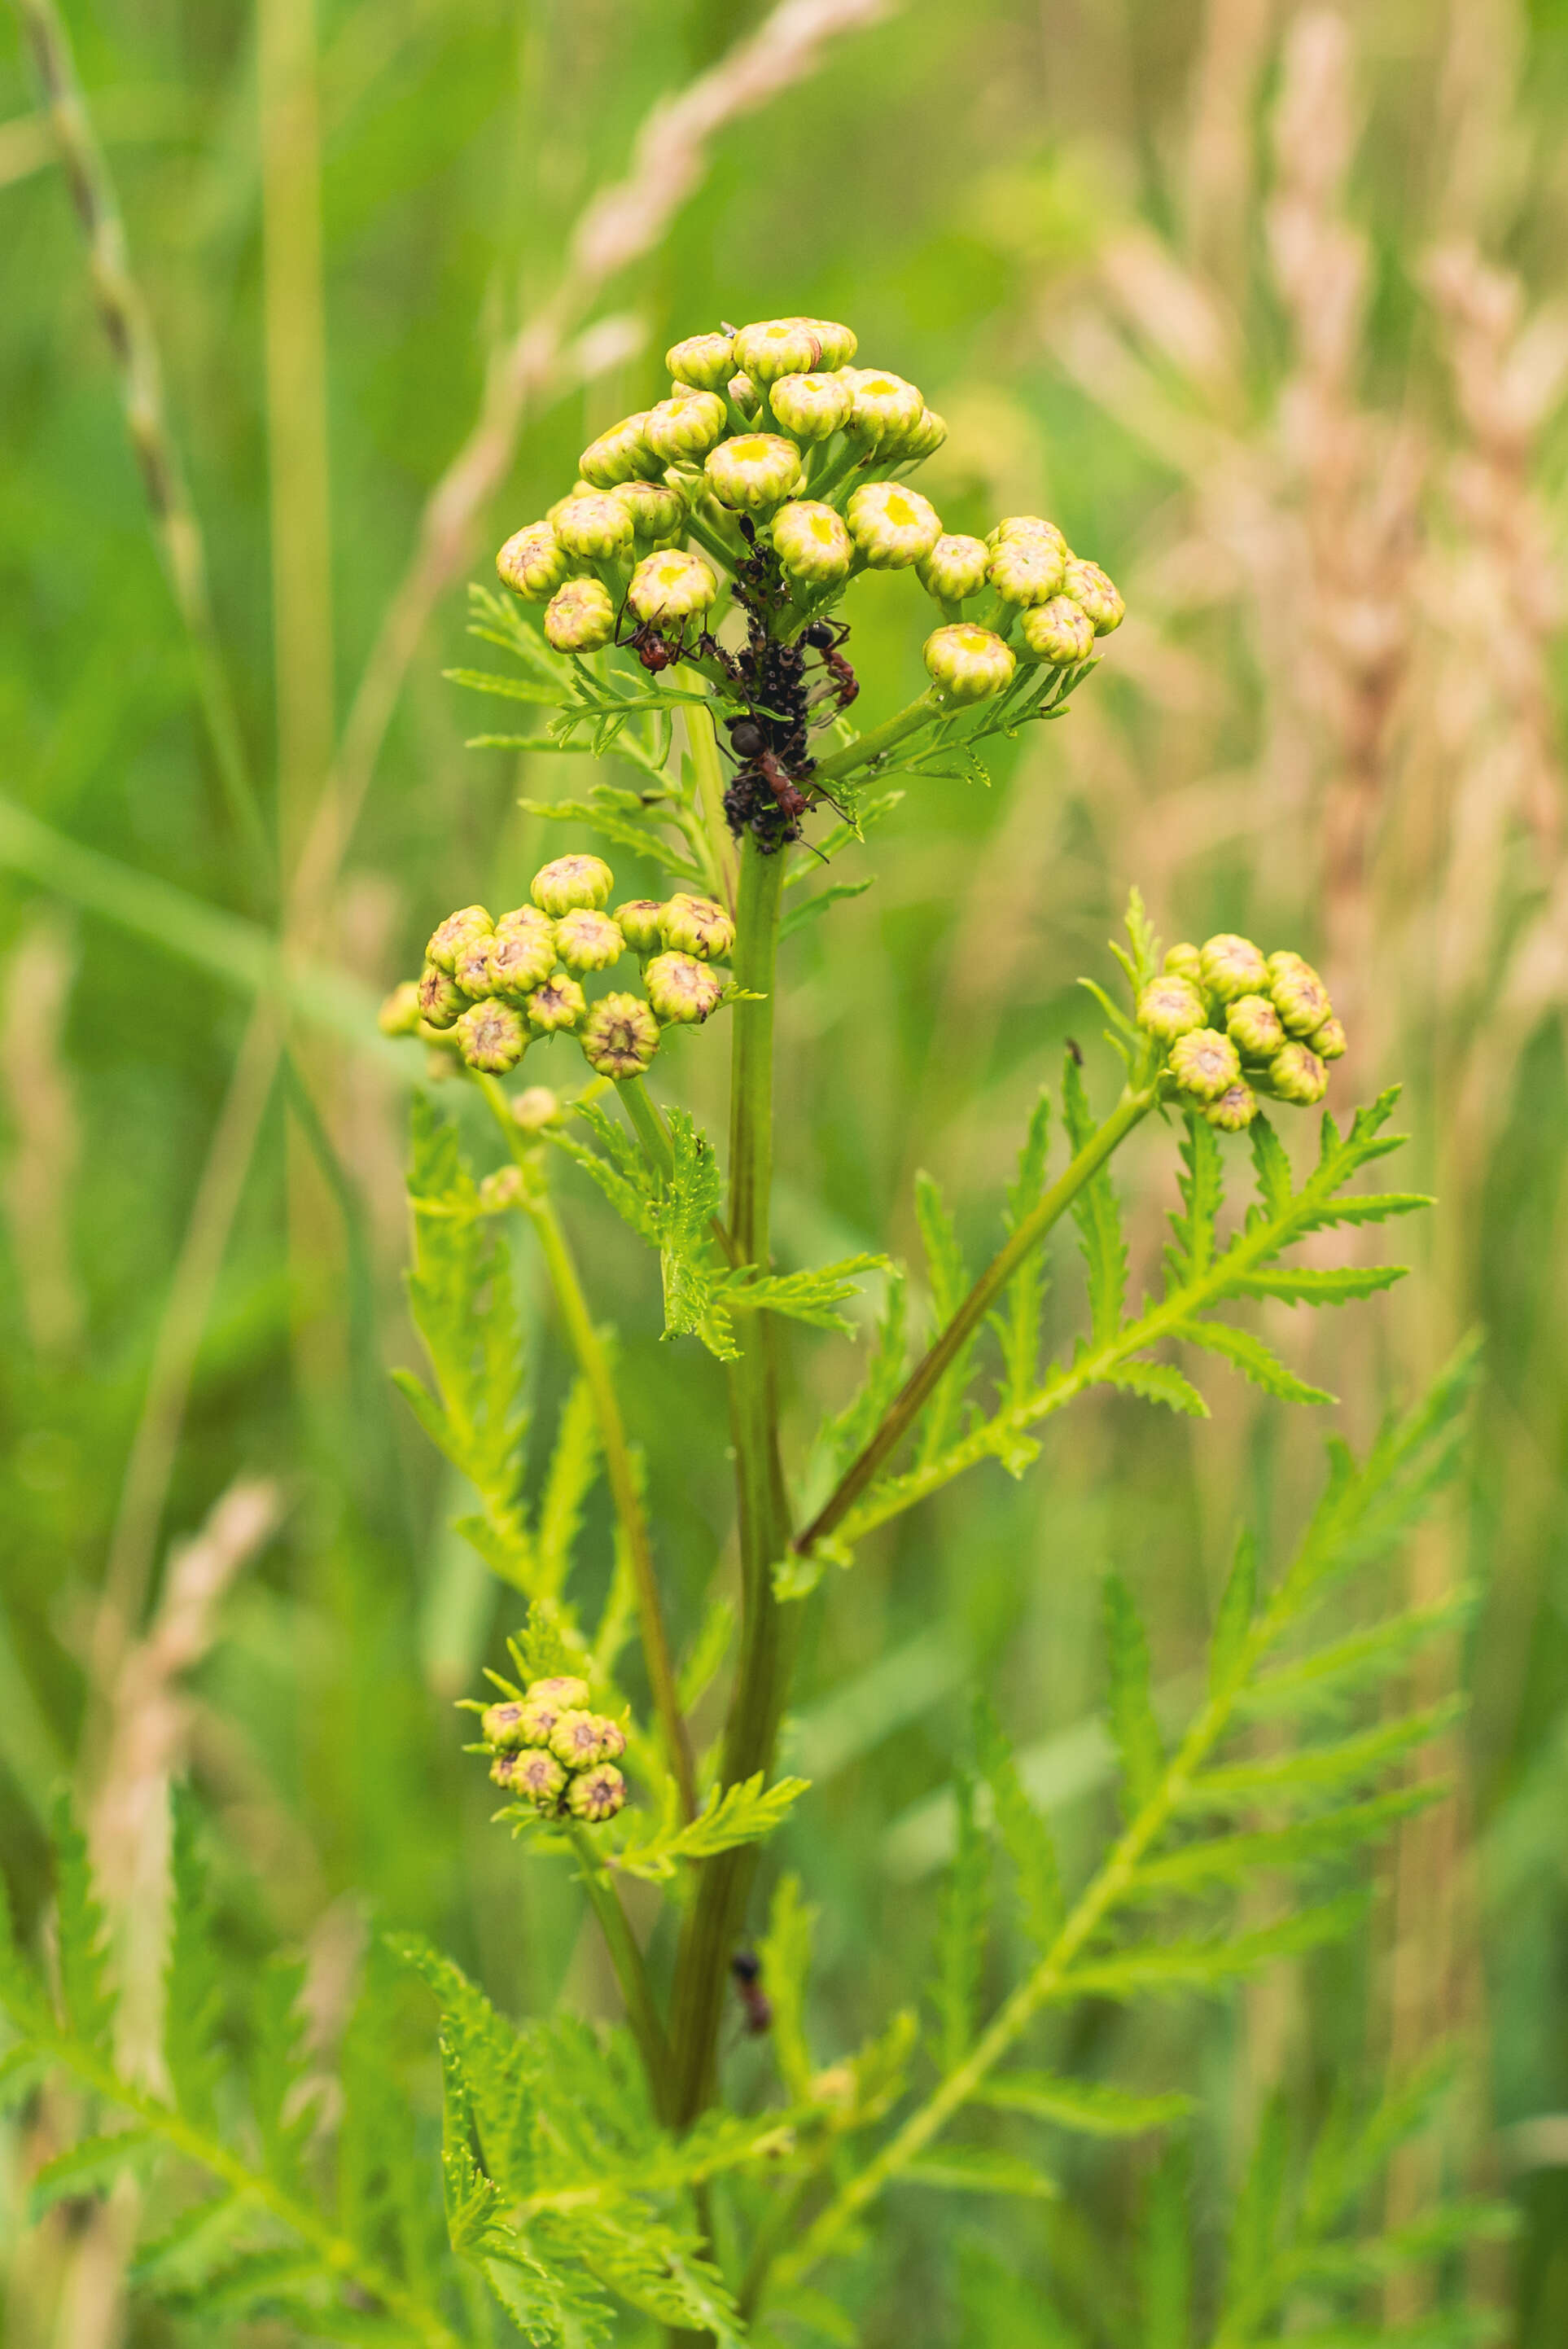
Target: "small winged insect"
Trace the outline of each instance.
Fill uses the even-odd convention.
[[[730,1969],[745,2014],[745,2028],[748,2035],[759,2036],[769,2033],[773,2020],[773,2006],[762,1984],[761,1960],[751,1951],[740,1950],[732,1956]]]

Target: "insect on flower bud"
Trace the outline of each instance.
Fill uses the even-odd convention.
[[[639,618],[655,625],[667,620],[682,620],[710,609],[717,595],[717,577],[703,556],[671,549],[645,555],[635,568],[628,590],[628,601]]]
[[[1209,1124],[1221,1132],[1241,1132],[1251,1123],[1258,1112],[1258,1102],[1250,1086],[1243,1081],[1237,1081],[1204,1107],[1202,1114]]]
[[[421,1017],[418,981],[403,981],[394,988],[382,1002],[377,1014],[377,1024],[381,1033],[389,1037],[410,1036],[417,1032]]]
[[[808,321],[798,319],[779,319],[756,323],[740,328],[734,339],[735,362],[758,384],[770,385],[783,378],[810,372],[821,365],[822,345]]]
[[[547,607],[543,623],[544,634],[554,650],[565,653],[595,652],[613,641],[615,629],[615,607],[607,591],[596,578],[572,579],[557,592]],[[624,515],[629,542],[631,534],[630,520]]]
[[[554,925],[533,905],[509,912],[500,917],[489,945],[488,959],[490,990],[504,999],[519,1001],[547,978],[557,962]]]
[[[558,1097],[550,1087],[537,1085],[524,1088],[511,1102],[511,1116],[518,1126],[524,1133],[536,1133],[559,1122],[561,1113]]]
[[[641,1074],[650,1065],[658,1047],[659,1027],[646,1001],[629,994],[613,993],[602,998],[590,1012],[580,1036],[584,1056],[596,1073],[619,1081]]]
[[[1225,1004],[1244,996],[1269,991],[1269,969],[1261,952],[1252,941],[1236,934],[1218,934],[1204,942],[1200,951],[1202,979],[1206,991]]]
[[[1030,656],[1049,666],[1066,668],[1088,659],[1093,651],[1094,633],[1087,614],[1065,596],[1056,595],[1023,613],[1019,632]],[[1005,551],[1016,553],[1016,545]]]
[[[625,1802],[625,1783],[621,1771],[607,1761],[571,1779],[566,1797],[568,1809],[576,1817],[587,1823],[598,1823],[618,1813]]]
[[[1326,988],[1315,970],[1299,956],[1285,949],[1268,957],[1266,983],[1286,1032],[1295,1038],[1307,1038],[1332,1016],[1332,1009]]]
[[[731,378],[727,387],[728,399],[736,409],[748,419],[755,419],[761,412],[762,394],[750,377],[743,373],[738,373]]]
[[[613,872],[600,857],[580,852],[555,859],[536,872],[530,888],[534,905],[543,915],[556,918],[581,906],[598,910],[605,905],[614,885]]]
[[[1347,1048],[1347,1040],[1344,1026],[1338,1019],[1331,1016],[1308,1040],[1311,1050],[1323,1061],[1331,1061],[1344,1056]]]
[[[634,535],[645,540],[665,540],[678,534],[686,522],[689,507],[683,491],[661,481],[636,481],[620,485],[612,493],[632,519]]]
[[[665,943],[670,947],[705,960],[729,955],[735,944],[735,925],[724,907],[712,899],[677,891],[663,908],[662,931]]]
[[[587,1015],[587,1003],[581,986],[562,969],[556,969],[547,981],[529,995],[524,1007],[530,1024],[542,1034],[577,1029]]]
[[[614,918],[628,947],[640,957],[656,953],[662,943],[662,923],[665,908],[661,900],[630,900],[614,909]]]
[[[1205,1027],[1207,1014],[1202,998],[1190,980],[1179,976],[1166,976],[1153,981],[1141,991],[1137,1007],[1138,1024],[1150,1035],[1169,1043]]]
[[[685,385],[710,391],[720,389],[734,369],[732,337],[727,335],[712,333],[687,337],[669,348],[665,354],[665,366],[673,378]]]
[[[886,443],[895,444],[919,429],[926,407],[919,388],[901,378],[882,370],[845,368],[842,372],[855,397],[849,429],[878,448]]]
[[[1003,518],[987,536],[986,545],[994,550],[1003,544],[1032,540],[1044,542],[1054,547],[1065,566],[1069,555],[1066,537],[1056,525],[1044,518],[1032,515],[1014,515]]]
[[[789,502],[778,510],[772,523],[772,543],[781,567],[789,576],[820,586],[830,585],[846,577],[853,562],[854,545],[838,512],[829,504],[807,501]]]
[[[898,569],[914,564],[932,551],[942,533],[940,519],[930,502],[919,492],[895,483],[864,484],[852,492],[845,511],[849,530],[868,565],[877,569]]]
[[[1285,1034],[1275,1007],[1268,996],[1251,994],[1234,999],[1227,1008],[1225,1022],[1227,1031],[1244,1058],[1254,1061],[1270,1061],[1285,1042]]]
[[[572,569],[571,559],[548,521],[530,524],[509,538],[496,555],[496,569],[503,584],[530,602],[546,602],[566,580]]]
[[[596,491],[567,500],[555,515],[556,534],[570,554],[583,560],[607,560],[631,550],[634,533],[632,517],[622,502],[608,492]]]
[[[704,461],[707,481],[722,502],[730,508],[750,512],[767,512],[793,495],[801,484],[800,457],[794,443],[777,435],[760,432],[739,436],[713,449]]]
[[[450,975],[431,963],[427,963],[418,984],[418,1016],[429,1029],[442,1030],[450,1030],[465,1009],[467,999]]]
[[[551,1733],[550,1750],[569,1769],[585,1768],[614,1758],[624,1750],[624,1735],[612,1720],[578,1708],[562,1711]]]
[[[665,952],[649,960],[643,974],[649,1002],[660,1021],[682,1024],[705,1021],[719,1003],[724,988],[724,977],[708,965],[683,953]]]
[[[517,1800],[530,1802],[542,1812],[555,1813],[568,1785],[567,1773],[560,1762],[548,1752],[538,1749],[498,1755],[490,1774],[496,1784]]]
[[[688,390],[656,404],[647,414],[644,429],[648,444],[667,465],[703,458],[722,438],[727,419],[726,401],[714,391]]]
[[[990,583],[1003,601],[1024,607],[1043,605],[1057,596],[1062,583],[1063,564],[1050,541],[1041,536],[1005,540],[992,553],[987,571]]]
[[[962,622],[938,628],[927,638],[923,649],[924,663],[934,685],[946,698],[957,704],[982,700],[1006,689],[1016,673],[1016,656],[998,636],[975,623]]]
[[[449,975],[453,972],[458,953],[475,936],[488,935],[493,926],[490,914],[484,906],[476,905],[462,908],[448,916],[433,932],[426,948],[426,961]]]
[[[1301,1106],[1312,1106],[1323,1098],[1328,1086],[1328,1071],[1322,1060],[1305,1043],[1294,1041],[1285,1045],[1268,1064],[1267,1079],[1272,1091],[1282,1100]]]
[[[526,1744],[521,1724],[523,1706],[520,1701],[508,1701],[489,1705],[481,1713],[480,1725],[482,1736],[500,1750],[516,1751]]]
[[[1171,1047],[1169,1066],[1180,1089],[1202,1102],[1216,1100],[1241,1079],[1241,1068],[1235,1048],[1229,1039],[1212,1028],[1202,1028],[1180,1036]]]
[[[465,1062],[473,1069],[489,1074],[504,1074],[518,1064],[526,1050],[528,1036],[520,1014],[511,1006],[490,998],[472,1003],[455,1023],[454,1033]]]
[[[1178,943],[1171,947],[1164,956],[1162,968],[1165,973],[1188,978],[1196,986],[1202,985],[1202,959],[1199,948],[1191,943]]]
[[[635,479],[656,479],[662,470],[662,460],[645,438],[647,412],[644,411],[626,418],[592,442],[579,459],[580,475],[599,489],[607,490]]]
[[[1097,636],[1110,633],[1119,626],[1126,611],[1122,597],[1105,572],[1095,564],[1075,557],[1065,563],[1061,582],[1063,592],[1088,614]]]
[[[920,584],[934,597],[944,602],[956,602],[979,593],[985,583],[990,554],[981,540],[962,534],[943,534],[915,567]]]
[[[846,423],[853,411],[854,395],[852,388],[836,374],[795,374],[783,377],[772,384],[769,396],[773,414],[784,429],[798,440],[808,443],[825,440]]]
[[[618,925],[605,913],[588,908],[576,908],[562,916],[555,926],[555,941],[561,961],[573,971],[584,972],[609,968],[620,959],[625,946]]]

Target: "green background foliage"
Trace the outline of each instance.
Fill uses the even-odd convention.
[[[233,1578],[170,1732],[207,1823],[204,1841],[224,1956],[242,1966],[280,1943],[304,1951],[330,2048],[342,2032],[341,1976],[372,1922],[449,1950],[504,2013],[614,2011],[614,1986],[563,1875],[487,1826],[491,1804],[453,1710],[517,1621],[481,1562],[448,1527],[475,1494],[430,1451],[388,1380],[421,1368],[400,1278],[408,1067],[376,1049],[366,1009],[414,966],[432,923],[472,897],[516,904],[542,856],[589,842],[522,810],[587,786],[580,761],[464,750],[491,718],[439,673],[471,660],[464,583],[569,480],[589,436],[661,388],[658,354],[717,318],[805,311],[852,321],[862,354],[919,381],[954,433],[930,488],[950,529],[1014,505],[1051,514],[1123,584],[1132,613],[1090,695],[1017,750],[1003,746],[990,788],[916,779],[839,877],[877,879],[783,947],[777,1200],[783,1270],[887,1249],[921,1264],[921,1233],[952,1203],[958,1246],[982,1261],[1006,1210],[1018,1136],[1066,1040],[1082,1042],[1097,1112],[1109,1105],[1099,1013],[1075,988],[1136,879],[1166,937],[1247,927],[1317,953],[1353,1023],[1353,1060],[1336,1094],[1406,1080],[1399,1178],[1441,1204],[1398,1237],[1415,1278],[1351,1314],[1259,1323],[1360,1451],[1391,1397],[1408,1399],[1478,1323],[1484,1371],[1457,1504],[1355,1602],[1377,1616],[1474,1589],[1449,1633],[1471,1705],[1439,1762],[1460,1793],[1381,1847],[1367,1943],[1307,1952],[1223,2004],[1075,2007],[1052,2071],[1199,2094],[1191,2158],[1210,2229],[1235,2221],[1233,2279],[1268,2238],[1271,2147],[1302,2137],[1348,2081],[1363,2111],[1439,2036],[1455,2037],[1461,2071],[1416,2182],[1516,2198],[1525,2229],[1512,2253],[1473,2249],[1460,2288],[1507,2312],[1518,2349],[1551,2349],[1568,2331],[1568,1584],[1563,1505],[1560,650],[1552,594],[1565,442],[1558,398],[1568,21],[1560,8],[1372,0],[1350,12],[1344,88],[1291,43],[1320,20],[1262,0],[913,1],[830,46],[820,71],[720,132],[696,189],[654,248],[572,324],[619,321],[532,398],[501,486],[478,516],[409,663],[355,838],[304,976],[311,1014],[241,1154],[232,1226],[219,1259],[168,1482],[154,1478],[155,1595],[170,1546],[191,1536],[238,1476],[275,1480],[277,1528]],[[45,1899],[53,1788],[101,1773],[111,1694],[94,1680],[107,1559],[136,1515],[127,1465],[167,1344],[255,982],[256,857],[236,842],[156,549],[81,240],[9,21],[0,30],[0,904],[5,932],[0,1857],[29,1928]],[[248,761],[277,805],[277,705],[309,713],[309,687],[276,671],[273,565],[280,543],[315,546],[331,603],[295,605],[282,641],[325,652],[337,726],[346,719],[428,494],[470,431],[488,355],[561,282],[566,238],[593,191],[624,173],[637,125],[761,19],[758,8],[320,0],[317,72],[330,493],[288,441],[268,342],[309,361],[309,274],[269,278],[254,13],[229,0],[72,0],[68,21],[154,322]],[[1108,1572],[1135,1593],[1153,1650],[1148,1740],[1184,1722],[1240,1523],[1290,1555],[1320,1481],[1318,1430],[1288,1425],[1222,1365],[1201,1360],[1213,1419],[1102,1392],[1042,1431],[1042,1460],[1015,1484],[993,1465],[868,1542],[852,1574],[829,1569],[809,1623],[786,1765],[813,1782],[769,1865],[799,1869],[816,1933],[809,2016],[820,2055],[857,2046],[923,1998],[939,1931],[945,2014],[961,2035],[975,1940],[938,1893],[962,1822],[954,1757],[971,1755],[1003,1819],[1007,1774],[969,1717],[977,1683],[1075,1879],[1116,1817],[1113,1751],[1091,1717]],[[1063,2137],[1057,2202],[900,2189],[850,2292],[851,2337],[1056,2344],[1044,2279],[1110,2344],[1155,2338],[1098,2264],[1149,2209],[1146,2259],[1180,2264],[1186,2188],[1146,2147]],[[616,1320],[677,1646],[696,1644],[729,1521],[720,1365],[694,1339],[665,1342],[658,1278],[635,1238],[580,1174],[557,1172],[596,1310]],[[68,2340],[68,2206],[23,2243],[36,2119],[6,2137],[7,2337]],[[878,679],[858,719],[884,717],[921,683],[927,610],[909,577],[855,591],[857,663]],[[1117,1164],[1130,1217],[1130,1310],[1180,1210],[1170,1138],[1145,1132]],[[797,1452],[861,1365],[847,1348],[801,1336],[787,1402]],[[527,1354],[527,1454],[537,1491],[571,1378],[558,1345]],[[381,2028],[407,2045],[437,2158],[441,2084],[418,1995],[385,1989]],[[670,1051],[671,1083],[717,1131],[720,1056],[695,1039]],[[586,1618],[608,1588],[614,1557],[603,1486],[577,1541]],[[1354,252],[1363,295],[1338,358],[1312,341]],[[738,2027],[725,2061],[743,2105],[771,2061]],[[516,1313],[536,1330],[544,1284],[530,1247],[515,1244]],[[1007,1981],[1048,1898],[1023,1870]],[[281,794],[285,832],[325,779],[306,756]],[[1076,1287],[1053,1279],[1045,1313],[1058,1342],[1076,1326]],[[619,895],[660,885],[616,853]]]

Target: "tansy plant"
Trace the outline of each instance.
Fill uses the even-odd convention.
[[[4,1958],[12,2085],[59,2066],[76,2078],[88,2133],[36,2180],[41,2204],[131,2166],[153,2185],[139,2287],[198,2319],[274,2316],[297,2339],[580,2345],[696,2334],[724,2344],[854,2340],[842,2302],[890,2188],[1049,2196],[1060,2133],[1164,2137],[1139,2254],[1107,2247],[1102,2289],[1066,2298],[1052,2337],[1067,2345],[1367,2342],[1367,2291],[1500,2220],[1492,2209],[1445,2204],[1396,2234],[1368,2230],[1367,2187],[1439,2085],[1426,2075],[1299,2147],[1268,2118],[1226,2249],[1188,2238],[1180,2135],[1189,2099],[1042,2068],[1040,2027],[1078,2002],[1209,1992],[1357,1927],[1363,1850],[1439,1790],[1402,1767],[1449,1710],[1410,1711],[1392,1677],[1453,1606],[1339,1625],[1326,1603],[1396,1544],[1450,1458],[1465,1362],[1358,1458],[1336,1442],[1326,1487],[1293,1553],[1269,1566],[1244,1535],[1224,1578],[1204,1676],[1177,1724],[1157,1719],[1140,1613],[1121,1579],[1105,1588],[1106,1718],[1120,1767],[1120,1822],[1088,1865],[1063,1869],[995,1713],[982,1702],[955,1783],[956,1847],[930,1966],[930,2014],[881,2018],[859,2048],[817,2044],[806,2000],[810,1917],[795,1878],[762,1878],[764,1840],[813,1798],[776,1760],[802,1619],[823,1569],[973,1469],[1029,1473],[1044,1423],[1097,1387],[1203,1418],[1194,1365],[1211,1356],[1286,1402],[1326,1404],[1244,1318],[1254,1299],[1342,1306],[1389,1285],[1399,1267],[1300,1263],[1300,1243],[1422,1205],[1357,1179],[1392,1149],[1388,1097],[1321,1129],[1315,1160],[1298,1176],[1273,1120],[1320,1103],[1346,1040],[1320,978],[1296,951],[1225,934],[1160,954],[1136,893],[1119,949],[1125,999],[1101,990],[1118,1090],[1067,1058],[1055,1141],[1043,1091],[1023,1139],[996,1253],[975,1272],[934,1185],[920,1192],[931,1326],[913,1331],[903,1273],[875,1256],[780,1271],[769,1244],[773,1055],[781,933],[867,884],[812,884],[894,802],[893,780],[976,773],[985,743],[1063,717],[1123,615],[1116,587],[1043,517],[1003,516],[985,539],[952,533],[910,478],[946,433],[913,383],[857,360],[849,328],[795,317],[693,336],[669,351],[669,394],[593,440],[561,502],[507,538],[474,626],[511,663],[459,681],[539,711],[544,731],[481,741],[579,752],[632,773],[535,812],[575,829],[520,907],[449,912],[382,1019],[483,1096],[501,1163],[476,1172],[450,1122],[421,1098],[413,1121],[411,1300],[431,1375],[401,1380],[417,1416],[473,1491],[464,1533],[526,1611],[472,1725],[524,1869],[568,1863],[619,1981],[621,2016],[511,2023],[428,1946],[379,1942],[346,2044],[341,2119],[326,2127],[308,2096],[293,1974],[263,1983],[246,2085],[225,2053],[192,1822],[179,1814],[162,2061],[133,2074],[118,2055],[100,1924],[75,1828],[61,1822],[55,1958]],[[738,1578],[678,1655],[615,1366],[556,1209],[559,1179],[586,1175],[657,1260],[672,1381],[695,1342],[721,1359],[728,1383]],[[576,1371],[539,1490],[524,1489],[525,1350],[505,1239],[516,1216],[535,1234]],[[776,1398],[793,1347],[851,1328],[841,1307],[876,1272],[887,1299],[859,1386],[803,1459],[783,1457]],[[930,687],[892,718],[855,731],[854,584],[864,571],[907,572]],[[1147,1120],[1171,1132],[1171,1237],[1157,1292],[1131,1300],[1111,1161]],[[399,1967],[422,1975],[439,2006],[446,2114],[438,2162],[427,2155],[386,2052]],[[728,1022],[729,1119],[722,1148],[683,1105],[676,1037]],[[1077,1226],[1088,1290],[1082,1333],[1052,1360],[1042,1350],[1044,1252],[1064,1219]],[[1011,1865],[1030,1954],[1009,1989],[982,2004],[995,1845]],[[583,1500],[602,1471],[615,1511],[614,1571],[594,1621],[577,1597]],[[770,2039],[771,2090],[738,2108],[726,2100],[726,2013]],[[668,895],[625,897],[585,835],[662,871]],[[722,1735],[699,1753],[689,1723],[709,1688],[724,1692]],[[1237,1895],[1266,1875],[1271,1899],[1236,1922]],[[1474,2338],[1459,2316],[1412,2343]]]

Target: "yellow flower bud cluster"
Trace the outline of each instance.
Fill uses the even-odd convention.
[[[1180,944],[1166,953],[1162,973],[1144,988],[1138,1005],[1138,1025],[1167,1049],[1167,1066],[1177,1089],[1221,1131],[1242,1131],[1257,1113],[1259,1093],[1304,1107],[1317,1103],[1327,1091],[1329,1062],[1344,1055],[1346,1040],[1319,975],[1299,954],[1284,949],[1266,956],[1252,940],[1235,934],[1218,934],[1201,946]]]
[[[534,1681],[520,1692],[483,1708],[480,1718],[485,1750],[492,1755],[490,1777],[508,1795],[550,1817],[597,1823],[615,1815],[625,1803],[625,1782],[616,1764],[625,1749],[625,1732],[615,1720],[589,1711],[589,1683],[574,1675],[556,1675]]]

